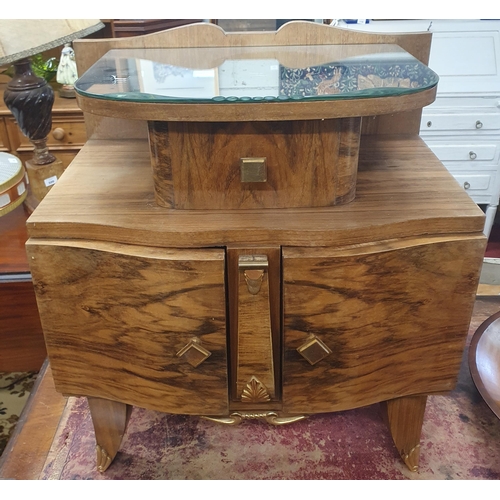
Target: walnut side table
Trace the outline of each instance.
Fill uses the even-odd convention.
[[[428,69],[396,46],[236,47],[209,50],[178,50],[110,52],[82,77],[76,87],[84,113],[148,121],[149,138],[91,138],[29,220],[28,254],[56,389],[63,394],[88,397],[95,430],[99,470],[105,471],[117,454],[132,404],[164,412],[198,415],[232,426],[250,418],[281,426],[315,413],[345,410],[379,402],[386,404],[389,427],[401,457],[412,471],[418,468],[419,442],[427,395],[451,390],[456,382],[471,314],[486,240],[482,232],[484,216],[416,134],[361,134],[361,116],[409,111],[433,102],[436,83]],[[213,96],[173,95],[174,80],[163,79],[162,85],[171,85],[166,97],[146,91],[146,69],[197,84],[217,67],[217,90],[221,91],[228,60],[234,77],[245,60],[269,86],[272,77],[262,69],[279,65],[279,96]],[[350,87],[341,77],[354,75],[358,83],[369,79],[371,88]],[[390,68],[410,63],[413,72],[396,77]],[[286,57],[298,52],[305,55],[293,67]],[[251,82],[254,74],[249,70],[244,81]]]

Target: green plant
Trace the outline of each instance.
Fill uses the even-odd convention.
[[[31,57],[32,67],[33,71],[37,76],[42,77],[49,83],[56,75],[59,62],[58,58],[52,57],[45,60],[44,59],[41,54],[37,54]],[[1,74],[5,74],[13,77],[15,72],[13,66],[8,67],[8,68],[1,72]]]

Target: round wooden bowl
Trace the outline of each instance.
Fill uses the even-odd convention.
[[[474,334],[471,343],[469,351],[469,366],[472,378],[479,392],[487,404],[498,418],[500,418],[500,311],[483,322]]]

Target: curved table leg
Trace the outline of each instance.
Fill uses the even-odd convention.
[[[117,453],[126,428],[132,407],[126,404],[100,398],[92,397],[87,397],[95,433],[96,441],[97,463],[97,467],[100,472],[104,472],[112,462]]]
[[[427,396],[408,396],[384,402],[388,425],[394,442],[401,457],[411,472],[418,471],[421,432],[426,404]]]

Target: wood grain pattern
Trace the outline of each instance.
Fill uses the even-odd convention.
[[[273,361],[273,355],[270,296],[269,275],[267,266],[265,268],[256,270],[247,270],[239,269],[238,296],[238,329],[237,333],[238,343],[236,394],[243,400],[243,393],[255,376],[265,388],[266,398],[275,398],[276,393],[275,386],[275,369]],[[252,394],[251,403],[262,402],[262,398]],[[258,292],[252,291],[252,288],[259,288]],[[254,280],[253,284],[247,280]]]
[[[58,115],[52,119],[52,127],[47,138],[47,144],[51,151],[56,151],[60,149],[66,150],[73,145],[77,151],[86,141],[86,130],[81,111],[77,113],[66,114],[62,116]],[[13,117],[7,120],[10,138],[12,137],[11,147],[19,152],[27,150],[32,151],[33,147],[27,137],[18,132],[18,126]]]
[[[84,112],[104,116],[132,120],[167,120],[171,122],[183,121],[196,122],[233,122],[248,121],[253,122],[287,120],[309,120],[393,114],[413,110],[419,110],[435,101],[437,86],[421,91],[422,92],[386,97],[315,101],[246,102],[233,105],[226,103],[219,104],[209,103],[183,104],[175,102],[155,103],[148,102],[116,101],[97,99],[77,94],[77,100],[80,107]],[[404,133],[419,133],[414,127],[404,126],[404,121],[399,121]]]
[[[205,250],[179,251],[99,243],[60,241],[38,241],[27,245],[42,323],[57,390],[64,394],[93,396],[172,413],[224,413],[227,409],[227,377],[224,272],[224,252],[220,250]],[[198,337],[212,354],[203,364],[195,368],[175,355],[194,336]]]
[[[198,23],[187,26],[175,28],[147,35],[124,39],[83,39],[75,40],[74,46],[77,59],[79,74],[83,74],[92,64],[110,50],[114,48],[210,47],[248,47],[273,46],[318,45],[337,44],[341,45],[356,44],[374,44],[381,43],[398,45],[427,65],[432,34],[428,32],[422,33],[377,33],[361,32],[304,21],[296,21],[286,24],[277,31],[259,32],[234,32],[226,33],[221,27],[208,23]]]
[[[26,226],[26,222],[28,214],[25,210],[23,204],[6,215],[0,218],[0,233],[1,237],[0,254],[0,274],[11,273],[29,273],[29,267],[24,245],[28,238],[28,234]]]
[[[345,203],[354,200],[358,159],[360,118],[289,122],[245,123],[182,123],[150,122],[149,127],[156,200],[160,206],[181,209],[235,209],[313,207],[328,206]],[[257,183],[241,182],[239,159],[245,157],[264,157],[267,161],[267,182]]]
[[[397,44],[425,64],[428,63],[432,33],[394,33],[386,34],[361,32],[297,20],[285,25],[275,32],[225,33],[220,27],[207,23],[196,24],[167,30],[149,35],[121,39],[77,40],[74,44],[79,73],[82,74],[108,51],[114,48],[210,47],[243,47],[340,44]],[[285,107],[277,103],[267,103],[255,105],[251,114],[248,107],[217,105],[199,105],[190,107],[175,105],[161,108],[163,112],[161,116],[151,116],[151,107],[146,103],[139,107],[126,104],[121,109],[125,123],[135,120],[164,120],[167,112],[170,120],[185,120],[200,121],[281,120],[286,119],[284,113],[292,119],[318,119],[345,116],[378,115],[383,111],[387,115],[370,119],[370,127],[362,129],[364,133],[407,133],[418,134],[421,112],[419,108],[433,101],[435,97],[435,90],[400,100],[391,98],[378,100],[362,99],[363,103],[351,101],[340,109],[334,105],[327,112],[323,103],[291,103]],[[114,126],[117,122],[101,116],[110,113],[109,102],[96,102],[79,98],[79,104],[85,108],[89,136],[122,138],[138,136],[143,130],[143,124],[138,121],[134,124],[128,123],[127,128]],[[375,106],[370,112],[366,106]],[[100,116],[87,116],[97,112]],[[404,109],[415,109],[408,113]],[[101,127],[101,123],[109,124]]]
[[[47,355],[32,281],[22,282],[0,283],[0,372],[29,371],[39,371]]]
[[[100,398],[90,397],[87,399],[95,433],[97,462],[97,467],[100,472],[105,472],[115,457],[119,449],[121,442],[126,430],[132,407],[123,403],[108,400]]]
[[[281,302],[280,285],[281,281],[280,274],[281,263],[279,246],[268,248],[264,247],[254,248],[228,248],[228,296],[230,335],[230,348],[232,364],[231,375],[231,394],[232,398],[231,409],[242,408],[236,403],[241,401],[242,391],[254,376],[267,387],[271,402],[278,401],[281,395],[281,320],[280,316]],[[255,295],[250,294],[239,264],[239,258],[243,255],[267,255],[268,264],[260,292]],[[252,408],[268,408],[264,401],[252,403]]]
[[[66,404],[66,399],[55,390],[51,369],[49,363],[45,362],[39,374],[32,393],[17,425],[13,435],[0,459],[0,479],[36,480],[42,471],[59,423],[62,413]]]
[[[57,159],[49,164],[41,165],[35,163],[33,159],[31,159],[25,162],[25,165],[29,180],[31,193],[38,202],[41,201],[52,188],[54,184],[48,180],[56,178],[56,182],[62,175],[64,173],[65,167],[61,160]]]
[[[134,244],[182,248],[211,246],[216,242],[221,245],[258,246],[274,245],[278,241],[285,246],[336,246],[427,234],[482,233],[485,216],[420,138],[415,136],[364,136],[361,141],[356,197],[353,202],[335,207],[320,208],[248,210],[230,211],[172,210],[156,206],[147,141],[89,141],[55,186],[28,220],[28,229],[31,237],[70,238],[113,241]]]
[[[47,355],[33,287],[29,273],[29,267],[25,249],[25,243],[28,238],[26,224],[27,214],[22,204],[7,215],[0,217],[0,273],[2,280],[0,287],[0,371],[6,372],[15,371],[39,371]],[[10,275],[25,275],[21,281],[14,280]]]
[[[469,323],[486,241],[484,236],[448,236],[392,241],[335,249],[283,249],[284,315],[284,352],[283,389],[284,411],[289,413],[338,411],[402,396],[451,390],[456,382]],[[312,332],[334,352],[312,367],[295,351]]]
[[[420,452],[420,439],[427,399],[427,396],[422,396],[418,395],[390,400],[383,403],[385,410],[385,414],[391,435],[398,451],[405,464],[406,464],[410,471],[414,472],[418,471]]]

